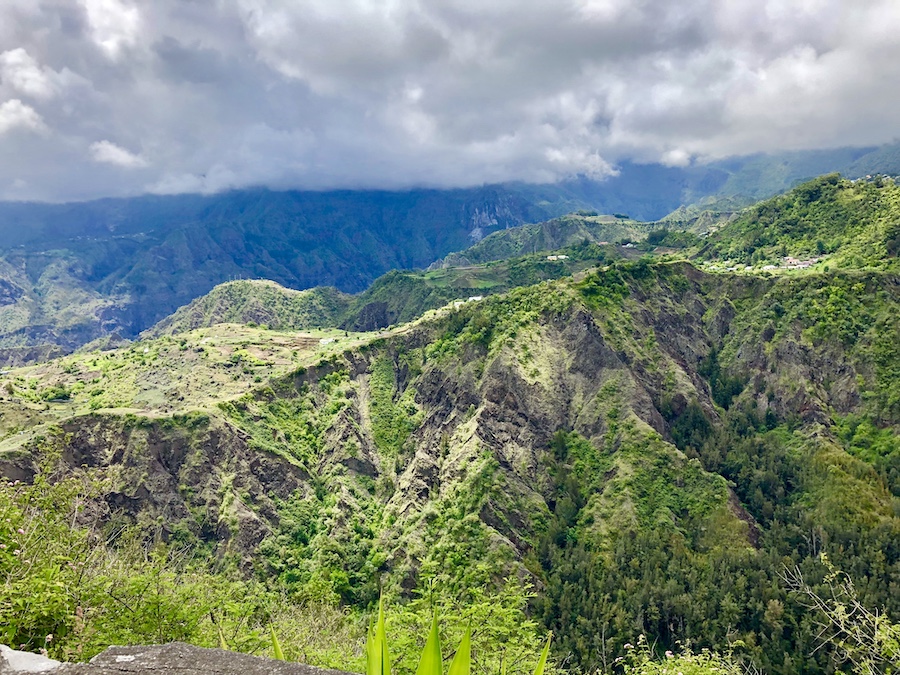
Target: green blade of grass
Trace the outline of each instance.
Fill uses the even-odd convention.
[[[369,626],[367,633],[366,648],[366,675],[381,675],[378,671],[378,661],[377,657],[378,651],[376,650],[375,639],[375,626],[374,623]]]
[[[270,628],[271,640],[273,648],[274,654],[275,659],[284,661],[286,660],[284,654],[273,625],[270,624]]]
[[[383,599],[380,598],[378,618],[375,629],[374,642],[374,662],[375,672],[368,675],[390,675],[391,670],[390,659],[385,629],[383,605]]]
[[[537,666],[534,675],[543,675],[548,657],[549,651],[550,646],[552,638],[552,632],[548,637],[548,638],[541,655]]]
[[[471,630],[468,626],[458,649],[451,663],[448,675],[470,675],[471,669]]]
[[[221,627],[217,625],[216,627],[217,629],[219,640],[219,645],[220,649],[225,650],[229,650],[229,648],[223,631]]]
[[[442,660],[436,611],[434,611],[431,630],[422,653],[419,664],[416,671],[416,675],[441,675],[442,671]]]

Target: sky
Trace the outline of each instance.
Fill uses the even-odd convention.
[[[0,5],[0,199],[58,201],[151,193],[213,192],[256,185],[280,189],[459,187],[509,181],[550,182],[581,174],[602,180],[626,160],[681,166],[755,152],[882,144],[900,135],[900,1],[881,0],[1,0]]]

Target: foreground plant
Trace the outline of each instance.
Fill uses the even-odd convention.
[[[366,647],[366,675],[391,675],[391,662],[386,634],[383,598],[379,603],[378,619],[368,632]],[[438,615],[436,609],[432,614],[431,627],[416,670],[416,675],[443,675],[443,660],[438,623]],[[450,664],[448,675],[471,675],[472,664],[471,649],[471,628],[467,627],[459,646]],[[533,675],[543,675],[548,659],[551,636],[547,640]],[[277,638],[273,635],[273,645],[277,643]]]
[[[661,659],[656,657],[643,634],[638,639],[637,648],[627,643],[628,655],[617,659],[617,668],[622,668],[613,672],[622,672],[628,675],[744,675],[745,670],[735,663],[730,656],[725,656],[705,650],[696,653],[687,648],[677,654],[667,650]]]
[[[893,675],[900,672],[900,624],[893,623],[884,612],[873,611],[861,603],[851,577],[835,567],[824,553],[819,557],[827,571],[823,591],[813,589],[804,579],[799,567],[786,570],[783,577],[787,585],[801,596],[813,612],[820,630],[819,637],[820,645],[830,644],[837,661],[835,665],[850,664],[854,673],[861,675]]]

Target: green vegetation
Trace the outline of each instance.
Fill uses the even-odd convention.
[[[575,213],[542,223],[525,225],[493,233],[466,250],[447,256],[442,262],[442,267],[455,267],[477,265],[494,261],[507,260],[537,253],[554,253],[570,247],[586,243],[595,244],[618,241],[624,238],[645,238],[649,225],[624,218]]]
[[[652,250],[656,247],[683,249],[694,247],[700,243],[702,239],[690,232],[678,230],[671,230],[667,228],[661,228],[659,229],[651,230],[639,246],[642,250]]]
[[[114,542],[94,538],[90,526],[70,527],[85,510],[85,499],[102,488],[91,471],[63,478],[40,471],[30,485],[18,482],[0,485],[0,605],[1,640],[22,649],[46,649],[54,658],[86,660],[110,644],[158,643],[179,640],[210,647],[219,646],[254,653],[265,652],[271,646],[274,654],[320,666],[362,670],[365,618],[350,615],[327,604],[299,600],[270,584],[247,578],[225,560],[205,564],[184,549],[157,542],[147,549],[137,528],[118,532]],[[523,594],[485,595],[464,609],[432,588],[428,600],[393,609],[386,617],[389,628],[405,631],[420,621],[433,601],[443,616],[457,624],[484,622],[471,640],[476,655],[472,660],[472,672],[487,674],[505,656],[509,673],[516,673],[540,660],[540,647],[532,633],[533,623],[517,624]],[[412,673],[412,657],[422,647],[413,639],[394,642],[396,673]],[[273,648],[272,634],[281,636],[285,647]]]
[[[890,244],[896,187],[888,180],[851,183],[827,176],[756,207],[701,241],[654,226],[650,241],[627,249],[577,241],[561,261],[535,254],[480,266],[388,275],[365,303],[414,314],[447,298],[486,297],[429,311],[413,323],[366,335],[331,329],[300,333],[228,323],[132,344],[113,351],[81,353],[0,375],[0,472],[34,478],[34,485],[0,485],[13,528],[2,531],[4,545],[19,545],[46,509],[49,547],[25,570],[2,548],[10,585],[0,600],[0,624],[16,626],[9,639],[37,649],[52,631],[58,655],[91,654],[111,640],[181,639],[267,653],[275,630],[283,657],[362,671],[370,618],[381,596],[394,673],[413,675],[438,615],[436,643],[457,646],[470,625],[473,673],[532,673],[551,630],[554,635],[550,668],[587,673],[733,672],[749,666],[774,675],[888,671],[900,608],[900,352],[900,284]],[[753,264],[732,274],[720,258],[703,270],[672,256],[637,255],[682,243]],[[859,617],[877,652],[855,652],[856,629],[820,638],[821,626],[847,615]],[[816,255],[820,239],[830,258],[806,269],[760,270],[773,254]],[[848,590],[821,554],[856,580],[853,599],[809,605]],[[46,601],[46,617],[15,595],[31,584]],[[204,588],[195,606],[186,600],[191,585]]]
[[[786,194],[760,203],[710,237],[700,254],[703,259],[729,260],[741,265],[765,263],[780,264],[787,255],[799,259],[826,257],[829,267],[892,267],[896,261],[895,242],[900,211],[900,189],[892,179],[860,180],[856,181],[842,180],[838,174],[830,174],[803,184]]]
[[[205,569],[194,562],[178,558],[177,552],[158,547],[148,551],[141,546],[135,532],[119,532],[116,549],[109,547],[86,527],[72,527],[85,513],[87,499],[104,487],[86,475],[62,478],[48,469],[39,471],[31,484],[13,482],[0,485],[0,608],[1,642],[29,650],[45,648],[56,657],[84,660],[111,644],[187,640],[212,647],[221,628],[238,647],[252,652],[260,647],[257,622],[275,602],[255,583]],[[44,457],[49,466],[52,454]]]
[[[389,645],[385,624],[383,602],[379,602],[378,618],[368,632],[366,650],[367,658],[366,675],[389,675],[393,672],[403,672],[402,668],[392,669]],[[431,627],[416,669],[416,675],[441,675],[443,671],[443,662],[440,633],[438,626],[438,612],[435,608],[432,616]],[[465,630],[455,654],[449,666],[448,675],[469,675],[472,670],[472,632],[470,624]],[[549,640],[541,654],[534,675],[543,675],[547,661],[549,646]]]
[[[852,455],[870,464],[896,497],[900,497],[900,438],[892,428],[880,428],[872,419],[850,414],[845,419],[836,419],[837,434],[845,449]]]
[[[183,333],[224,323],[252,324],[278,331],[310,329],[337,325],[340,315],[346,310],[350,297],[332,288],[317,288],[306,291],[293,291],[270,281],[251,281],[234,281],[218,285],[209,293],[193,301],[145,332],[145,337],[156,337]]]
[[[402,392],[396,392],[395,367],[387,354],[374,359],[370,368],[369,386],[371,399],[369,406],[374,441],[379,451],[386,456],[396,456],[404,447],[411,432],[422,422],[413,400],[414,391],[410,389]]]
[[[613,246],[599,246],[587,237],[564,248],[549,249],[554,252],[550,260],[546,252],[522,256],[475,265],[444,267],[423,272],[391,272],[376,280],[368,290],[358,296],[341,320],[341,325],[361,330],[382,328],[392,324],[411,321],[421,316],[429,309],[435,309],[455,301],[465,301],[471,297],[504,293],[514,288],[533,285],[543,281],[566,277],[607,261],[616,259],[620,255]]]

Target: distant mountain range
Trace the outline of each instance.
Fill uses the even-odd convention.
[[[388,270],[423,268],[498,231],[528,223],[536,223],[579,210],[616,215],[620,221],[655,221],[687,204],[729,204],[732,209],[786,189],[806,178],[838,170],[850,176],[900,172],[900,145],[877,148],[851,148],[742,157],[683,168],[624,163],[617,175],[599,183],[581,178],[553,185],[514,184],[455,190],[301,192],[237,191],[214,195],[150,196],[65,204],[0,203],[0,362],[22,362],[24,353],[66,351],[107,335],[132,337],[224,281],[243,278],[265,278],[296,290],[330,285],[346,293],[360,292]]]

